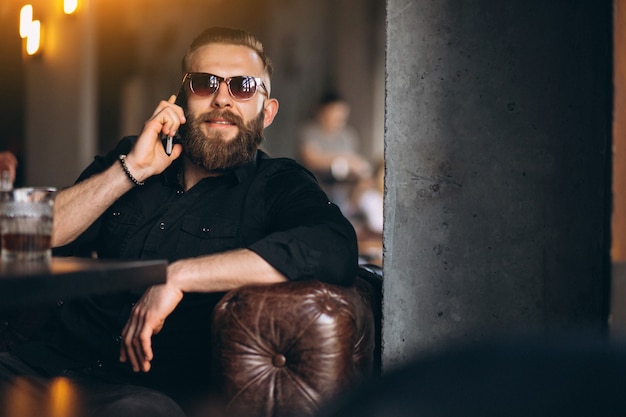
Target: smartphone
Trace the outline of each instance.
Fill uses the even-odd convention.
[[[186,124],[181,124],[175,136],[168,136],[163,134],[161,138],[164,148],[165,152],[168,156],[171,155],[174,143],[182,143],[182,139],[186,136]],[[180,106],[186,111],[186,96],[184,87],[184,83],[179,89],[175,103]]]

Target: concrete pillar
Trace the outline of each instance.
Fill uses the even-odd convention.
[[[513,0],[442,1],[438,0],[387,0],[386,169],[384,286],[383,365],[387,370],[416,355],[443,346],[486,339],[507,331],[530,330],[550,331],[570,327],[587,327],[603,332],[606,328],[609,276],[611,76],[611,1],[578,0],[569,2]]]
[[[32,57],[25,57],[26,81],[25,135],[26,181],[27,185],[65,186],[71,184],[82,170],[94,157],[96,146],[96,84],[95,73],[96,67],[94,41],[95,22],[88,0],[82,0],[75,15],[65,15],[62,8],[64,3],[46,1],[33,1],[34,19],[40,19],[43,29],[41,55]]]

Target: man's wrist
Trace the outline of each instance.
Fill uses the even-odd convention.
[[[127,155],[121,154],[118,158],[124,172],[130,181],[134,183],[134,184],[138,186],[142,186],[146,183],[138,180],[131,172],[129,168],[126,163],[126,159]]]

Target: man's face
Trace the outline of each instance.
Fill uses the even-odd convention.
[[[244,101],[233,98],[229,93],[227,84],[222,82],[215,94],[207,97],[200,97],[188,91],[188,103],[187,116],[188,134],[183,146],[185,154],[195,164],[210,171],[227,169],[250,161],[263,138],[263,129],[271,123],[277,111],[278,103],[273,99],[267,99],[264,88],[259,88],[251,99]],[[264,72],[262,61],[252,49],[240,45],[208,44],[196,50],[190,61],[188,72],[204,72],[226,77],[245,75],[260,77],[269,86],[268,76]]]

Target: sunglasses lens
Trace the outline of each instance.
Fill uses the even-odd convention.
[[[257,85],[256,81],[253,77],[245,76],[237,76],[230,79],[229,86],[230,91],[233,97],[237,99],[247,100],[253,97],[257,89]]]
[[[187,76],[191,92],[199,96],[205,97],[215,94],[218,90],[222,81],[227,81],[229,92],[233,98],[241,100],[247,100],[252,98],[255,94],[259,85],[254,77],[248,76],[237,76],[225,79],[212,74],[204,73],[189,73]]]
[[[189,79],[191,91],[195,94],[199,96],[208,96],[213,94],[217,91],[219,87],[220,81],[216,76],[209,74],[193,74]]]

